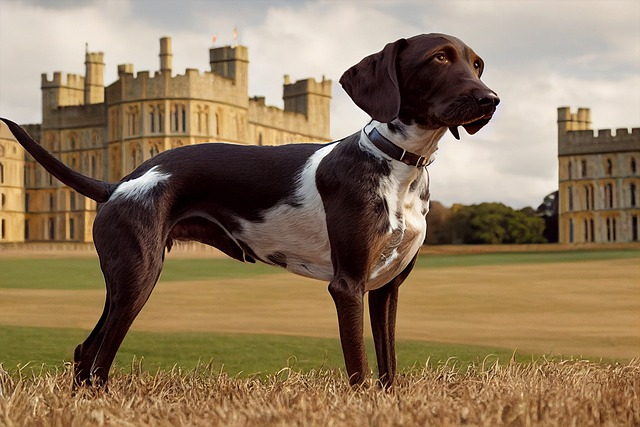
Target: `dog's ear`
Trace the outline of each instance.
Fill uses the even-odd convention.
[[[396,61],[398,53],[407,43],[406,39],[400,39],[392,43],[387,44],[382,51],[364,58],[357,64],[347,70],[342,76],[339,81],[346,92],[357,105],[375,120],[385,123],[389,122],[396,118],[399,113],[401,100],[396,69]]]

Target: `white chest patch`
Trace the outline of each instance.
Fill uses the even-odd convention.
[[[296,204],[282,203],[265,212],[263,221],[257,222],[241,220],[241,231],[233,234],[236,239],[248,242],[256,256],[268,263],[286,265],[287,270],[303,276],[324,280],[331,280],[333,272],[324,206],[316,185],[316,172],[321,160],[333,150],[338,143],[334,143],[320,149],[309,158],[298,178],[294,196]]]
[[[385,238],[385,248],[375,264],[370,274],[366,290],[377,289],[390,281],[404,270],[423,243],[426,236],[426,217],[429,207],[429,200],[421,198],[428,192],[428,176],[426,169],[411,185],[407,185],[407,177],[402,174],[414,172],[403,165],[396,164],[394,170],[389,177],[380,181],[379,194],[387,203],[389,214],[389,227]]]
[[[164,173],[159,170],[157,165],[155,166],[137,178],[121,183],[110,197],[110,200],[114,200],[118,198],[126,198],[141,201],[146,201],[148,198],[148,193],[160,183],[166,180],[170,177],[170,174]]]

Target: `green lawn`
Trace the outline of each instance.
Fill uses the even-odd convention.
[[[130,331],[117,355],[115,363],[121,366],[129,366],[133,360],[143,358],[145,369],[170,369],[175,365],[185,368],[194,368],[199,362],[212,363],[215,370],[222,369],[233,376],[237,374],[272,373],[287,366],[304,371],[322,368],[344,368],[343,357],[338,339],[290,336],[199,333],[154,333]],[[26,364],[38,370],[44,365],[48,368],[62,366],[63,362],[71,360],[75,346],[88,335],[88,331],[72,329],[0,326],[0,361],[5,369],[10,371]],[[513,354],[510,350],[478,346],[423,342],[419,341],[399,341],[397,345],[398,367],[402,370],[423,367],[426,363],[437,365],[452,359],[462,366],[466,366],[473,362],[480,362],[487,357],[491,360],[509,361]],[[372,340],[368,338],[367,345],[370,367],[375,369],[375,356]],[[516,354],[516,359],[525,362],[532,360],[532,355]]]
[[[75,290],[104,288],[103,280],[98,260],[90,258],[66,258],[62,259],[42,258],[15,259],[11,258],[0,259],[0,288],[29,289],[62,289]],[[420,256],[415,268],[437,268],[491,265],[502,265],[540,263],[575,262],[597,260],[640,258],[640,250],[630,249],[590,250],[568,251],[491,253],[446,255],[430,254]],[[211,280],[224,278],[245,277],[267,274],[281,273],[281,269],[259,263],[255,264],[243,263],[228,258],[196,259],[173,259],[169,256],[165,264],[160,280],[165,282],[170,281]]]
[[[227,334],[214,332],[146,332],[133,330],[129,333],[115,360],[120,366],[129,366],[134,357],[143,357],[146,369],[170,368],[176,364],[186,368],[193,368],[199,363],[212,361],[217,370],[222,366],[229,374],[264,372],[274,372],[288,365],[304,370],[326,367],[343,367],[342,354],[336,332],[335,338],[321,338],[264,334]],[[92,258],[24,259],[0,258],[0,289],[6,289],[7,295],[26,290],[24,295],[35,290],[72,291],[97,290],[101,291],[104,287],[98,261]],[[76,345],[88,335],[88,330],[0,325],[0,363],[8,370],[24,364],[60,366],[63,360],[69,361]],[[486,253],[457,255],[425,254],[418,259],[416,276],[430,275],[429,270],[453,267],[451,273],[439,269],[448,277],[460,267],[498,265],[548,264],[561,262],[578,263],[590,261],[640,259],[640,250],[583,250],[579,251]],[[268,274],[281,273],[280,269],[259,264],[243,264],[231,259],[176,259],[168,258],[161,278],[163,282],[210,280],[262,276],[262,281],[269,282]],[[513,355],[511,350],[476,345],[435,343],[426,341],[401,340],[397,344],[399,368],[404,369],[423,366],[429,359],[431,364],[441,363],[452,357],[457,359],[462,365],[483,360],[488,354],[506,361]],[[432,287],[424,288],[417,285],[411,289],[422,298],[428,288],[431,298],[440,296],[439,306],[446,302],[445,295],[434,293],[438,288],[435,281]],[[368,343],[370,367],[376,365],[370,339]],[[532,354],[518,355],[520,361],[532,360]],[[413,310],[421,319],[421,306]],[[405,305],[405,313],[411,304],[409,300]],[[159,297],[154,303],[159,305],[163,302]],[[259,298],[254,293],[246,298]],[[65,316],[64,311],[55,315]],[[168,303],[173,308],[174,300]]]

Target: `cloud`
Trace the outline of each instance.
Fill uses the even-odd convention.
[[[58,71],[83,74],[85,41],[92,51],[105,51],[105,82],[110,85],[117,77],[117,64],[133,63],[136,71],[158,69],[159,37],[172,36],[174,73],[183,73],[185,68],[209,69],[208,52],[214,34],[218,34],[218,45],[233,43],[233,29],[238,28],[238,42],[249,47],[250,96],[264,95],[268,104],[282,106],[282,75],[289,74],[293,80],[311,77],[333,79],[331,130],[333,138],[341,138],[359,130],[369,117],[357,108],[340,87],[337,80],[344,71],[365,56],[378,51],[388,42],[423,32],[442,32],[456,35],[477,51],[487,63],[483,80],[500,95],[502,102],[492,122],[473,137],[464,134],[459,142],[448,135],[443,139],[437,161],[431,166],[432,196],[446,204],[498,201],[517,207],[538,204],[542,197],[557,188],[557,159],[556,108],[562,106],[591,108],[594,128],[640,127],[640,2],[623,0],[506,1],[498,0],[430,2],[420,1],[302,1],[286,0],[186,1],[150,0],[88,1],[3,0],[0,6],[0,113],[23,123],[41,121],[40,73]]]

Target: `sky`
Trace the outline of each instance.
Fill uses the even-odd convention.
[[[159,70],[159,39],[164,36],[172,37],[173,74],[183,74],[187,68],[209,71],[208,51],[216,34],[216,46],[235,43],[233,30],[237,27],[237,42],[249,48],[249,96],[265,96],[267,104],[282,108],[282,76],[288,73],[293,81],[310,77],[332,79],[331,137],[338,140],[361,129],[369,119],[350,99],[337,82],[344,71],[367,55],[380,51],[386,43],[422,33],[438,32],[457,36],[474,49],[485,61],[483,81],[502,98],[492,122],[472,137],[461,130],[461,141],[456,141],[449,133],[441,140],[437,159],[429,168],[432,198],[446,205],[498,202],[517,208],[540,205],[544,196],[557,189],[557,108],[562,106],[591,108],[593,129],[640,128],[640,0],[451,0],[447,1],[263,0],[0,0],[0,115],[21,123],[41,122],[41,74],[57,72],[84,74],[84,48],[105,53],[105,85],[117,80],[117,64],[132,63],[136,72]]]

